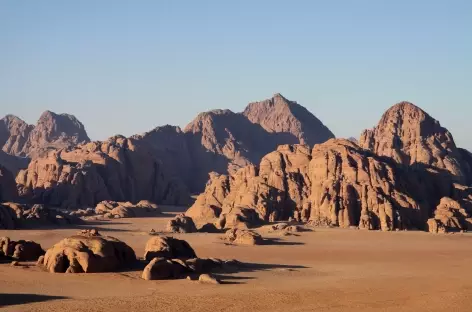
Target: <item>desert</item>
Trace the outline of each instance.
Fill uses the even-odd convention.
[[[472,223],[471,58],[472,1],[277,1],[269,0],[247,1],[33,1],[3,0],[0,5],[0,311],[24,312],[239,311],[470,311],[472,306]]]

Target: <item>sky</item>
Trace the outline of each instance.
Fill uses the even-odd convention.
[[[239,113],[249,102],[267,99],[277,92],[305,106],[339,137],[358,137],[363,129],[375,126],[384,111],[394,104],[404,100],[412,102],[421,107],[450,130],[459,146],[472,148],[472,1],[466,0],[350,0],[299,1],[259,0],[169,1],[71,0],[0,0],[0,115],[15,114],[30,123],[35,123],[44,110],[73,114],[83,123],[92,139],[101,140],[116,134],[129,135],[145,132],[164,124],[184,126],[200,112],[224,107]]]

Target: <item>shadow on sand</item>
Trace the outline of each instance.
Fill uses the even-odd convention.
[[[50,301],[53,300],[68,299],[68,297],[58,296],[53,296],[33,294],[10,294],[0,293],[0,307],[4,307],[8,306],[25,304],[30,303]]]

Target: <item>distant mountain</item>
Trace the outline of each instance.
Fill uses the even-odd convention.
[[[323,142],[335,136],[317,118],[302,106],[285,98],[279,94],[275,94],[272,98],[259,102],[250,103],[242,113],[235,113],[229,110],[219,109],[201,113],[182,130],[177,127],[166,126],[157,128],[149,132],[133,138],[145,141],[154,148],[157,157],[167,164],[170,171],[183,180],[192,192],[202,191],[211,172],[223,173],[232,172],[247,165],[258,163],[263,156],[283,144],[294,144],[304,142],[311,145]]]
[[[66,114],[57,114],[46,110],[40,117],[36,125],[29,125],[18,117],[11,115],[6,116],[0,120],[0,145],[3,151],[12,155],[24,157],[35,157],[45,155],[48,149],[56,149],[74,146],[80,143],[89,142],[90,140],[84,128],[83,124],[72,115]]]

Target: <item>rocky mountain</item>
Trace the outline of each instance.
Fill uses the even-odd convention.
[[[84,143],[89,141],[83,126],[75,117],[65,114],[59,115],[48,111],[43,114],[35,127],[29,126],[18,118],[9,115],[3,119],[4,150],[14,155],[33,157],[28,168],[19,172],[16,179],[21,195],[36,202],[66,207],[91,206],[103,200],[127,201],[150,200],[160,203],[185,204],[188,199],[188,191],[197,192],[203,190],[210,172],[231,173],[247,165],[258,163],[263,156],[281,144],[293,144],[301,142],[322,142],[334,136],[318,119],[297,103],[286,100],[283,96],[277,94],[269,100],[249,104],[244,113],[235,113],[228,110],[214,110],[200,114],[182,130],[178,127],[167,125],[130,138],[114,137],[105,142]]]
[[[68,114],[57,114],[46,110],[40,117],[35,126],[29,125],[18,117],[9,114],[0,120],[0,145],[3,151],[9,154],[17,156],[33,158],[39,156],[46,155],[48,149],[57,149],[74,146],[80,143],[89,142],[90,140],[86,132],[82,123],[73,116]]]
[[[463,158],[461,151],[456,147],[451,133],[440,125],[440,123],[414,104],[407,102],[402,102],[395,105],[385,112],[378,124],[373,130],[365,130],[361,135],[359,145],[364,148],[373,151],[376,155],[392,158],[395,162],[412,167],[418,167],[422,168],[427,167],[438,170],[444,170],[450,173],[460,182],[465,183],[471,172],[469,165]]]
[[[201,113],[182,130],[177,127],[166,126],[157,128],[150,132],[134,137],[152,146],[157,157],[163,161],[176,176],[183,180],[192,192],[198,192],[202,191],[211,171],[223,174],[228,172],[232,173],[246,165],[258,163],[262,157],[282,144],[294,144],[302,142],[313,144],[326,141],[334,136],[318,119],[302,106],[286,99],[281,94],[275,94],[272,98],[261,102],[250,103],[242,113],[235,113],[229,110],[223,110],[219,109]]]
[[[314,146],[313,150],[303,145],[284,145],[263,157],[259,166],[249,165],[230,175],[212,175],[203,193],[199,195],[195,203],[186,213],[199,224],[212,223],[228,227],[241,226],[249,227],[261,221],[274,221],[294,219],[320,225],[388,230],[399,229],[418,229],[434,231],[463,230],[472,229],[472,190],[466,183],[470,154],[456,148],[451,134],[423,111],[410,103],[399,103],[386,112],[376,129],[362,133],[360,146],[348,140],[334,139]]]
[[[312,146],[316,144],[325,142],[329,138],[334,138],[334,134],[317,118],[304,107],[295,102],[288,100],[277,92],[272,98],[259,102],[250,103],[243,112],[242,114],[253,123],[261,125],[266,131],[274,133],[289,134],[296,138],[298,142]]]
[[[165,165],[154,157],[146,145],[133,139],[116,136],[102,142],[92,142],[77,146],[73,148],[50,151],[46,157],[39,157],[32,160],[26,170],[20,171],[16,178],[17,185],[21,196],[35,203],[41,203],[68,208],[91,207],[104,200],[128,201],[135,202],[143,200],[175,205],[184,205],[188,203],[190,198],[186,188],[179,179],[173,179],[167,175]]]

